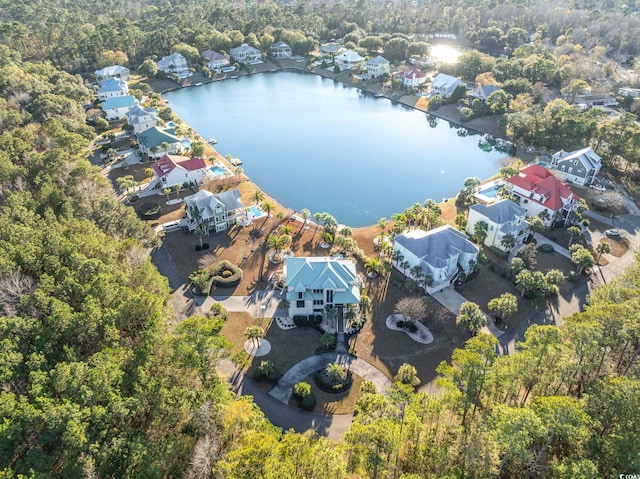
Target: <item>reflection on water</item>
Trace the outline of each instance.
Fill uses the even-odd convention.
[[[437,62],[446,63],[456,63],[459,57],[462,53],[460,50],[453,46],[448,45],[444,44],[438,45],[431,45],[431,57],[435,59]]]

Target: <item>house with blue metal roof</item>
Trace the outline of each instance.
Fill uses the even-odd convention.
[[[105,114],[105,118],[109,121],[120,120],[126,116],[129,111],[136,103],[135,98],[129,95],[125,95],[108,99],[102,102],[102,109]]]
[[[110,98],[125,96],[129,94],[129,90],[126,81],[119,79],[112,78],[105,80],[97,91],[98,97],[100,101],[104,101]]]

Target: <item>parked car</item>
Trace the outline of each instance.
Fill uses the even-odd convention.
[[[605,231],[604,234],[609,237],[616,237],[621,236],[621,233],[619,229],[609,229]]]
[[[606,187],[599,185],[592,184],[591,186],[590,184],[590,188],[594,189],[601,192],[606,191]]]

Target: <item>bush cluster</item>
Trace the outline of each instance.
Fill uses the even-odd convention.
[[[543,252],[546,253],[553,253],[555,250],[553,245],[547,243],[543,243],[538,249]]]
[[[347,390],[351,387],[353,380],[351,371],[347,371],[344,378],[342,382],[338,383],[326,382],[322,371],[316,371],[313,375],[314,381],[318,387],[323,391],[327,393],[334,394],[341,393]]]
[[[211,270],[213,284],[218,286],[227,287],[237,285],[243,277],[243,273],[241,268],[224,259]],[[229,275],[225,274],[228,272],[232,273]]]
[[[322,321],[322,315],[308,315],[310,316],[302,315],[295,315],[293,319],[294,319],[294,324],[298,327],[314,327],[319,325]]]

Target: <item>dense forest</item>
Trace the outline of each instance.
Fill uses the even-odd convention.
[[[270,424],[249,398],[235,399],[214,371],[228,344],[219,334],[224,317],[191,317],[177,324],[170,306],[168,284],[149,261],[149,251],[159,241],[133,211],[119,204],[103,175],[86,160],[88,144],[96,133],[86,125],[82,103],[93,98],[79,74],[122,57],[135,64],[152,55],[166,54],[175,44],[208,45],[239,33],[245,38],[295,32],[318,40],[355,33],[425,33],[450,28],[461,34],[489,26],[489,18],[504,32],[520,23],[524,29],[538,24],[552,42],[572,28],[586,46],[609,42],[610,54],[636,54],[638,23],[627,5],[575,2],[582,10],[554,16],[554,3],[418,2],[419,6],[373,2],[278,5],[195,0],[184,2],[2,2],[0,61],[0,462],[0,478],[68,478],[175,477],[214,478],[476,478],[503,477],[600,478],[640,472],[639,382],[640,318],[640,254],[630,271],[592,293],[584,312],[568,317],[564,328],[541,326],[531,327],[515,355],[497,356],[495,338],[478,334],[438,367],[443,395],[434,398],[397,383],[386,396],[375,394],[368,383],[362,389],[353,425],[339,444],[310,434],[284,433]],[[563,114],[548,106],[539,114]]]

